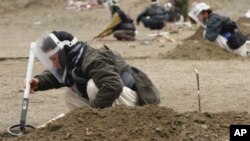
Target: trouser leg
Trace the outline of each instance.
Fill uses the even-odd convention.
[[[113,33],[113,34],[116,39],[119,40],[134,41],[135,39],[135,32],[131,30],[118,30]]]
[[[86,99],[80,96],[76,93],[70,88],[66,88],[65,95],[65,102],[69,112],[77,108],[82,107],[90,107],[89,101],[90,101],[94,100],[98,92],[98,89],[92,79],[91,78],[88,82],[87,87],[87,92],[89,99],[89,100]],[[114,101],[113,106],[122,105],[130,106],[134,106],[138,105],[138,97],[137,93],[129,88],[124,86],[123,89],[123,90],[118,98]]]
[[[232,50],[228,47],[227,42],[227,41],[224,37],[219,35],[216,40],[216,41],[219,45],[220,47],[225,49],[230,52],[232,52]]]
[[[119,97],[115,100],[112,106],[123,105],[132,107],[138,105],[138,96],[136,92],[127,87],[123,87],[123,90]]]
[[[124,86],[123,89],[123,90],[120,95],[114,102],[112,106],[123,105],[130,106],[134,106],[138,105],[138,97],[137,93],[129,88]],[[98,92],[98,89],[92,79],[90,79],[87,86],[87,91],[89,98],[89,100],[94,100]]]
[[[69,111],[71,111],[77,108],[82,107],[90,107],[89,102],[88,100],[82,97],[81,97],[70,88],[66,88],[65,95],[65,102],[67,107]]]
[[[223,37],[219,35],[216,40],[216,41],[219,45],[221,47],[229,51],[230,52],[232,52],[241,56],[246,57],[247,57],[249,53],[248,54],[248,50],[246,46],[246,43],[242,45],[242,46],[237,49],[232,50],[232,49],[228,47],[227,42],[227,40]]]
[[[246,46],[246,44],[243,44],[242,46],[237,49],[233,50],[233,52],[241,56],[245,57],[249,56],[248,50]]]

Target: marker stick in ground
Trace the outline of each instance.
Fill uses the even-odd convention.
[[[199,79],[199,74],[197,69],[195,68],[194,70],[196,75],[197,83],[197,89],[198,103],[198,110],[200,114],[201,112],[201,107],[200,98],[201,100],[200,96],[200,92]]]

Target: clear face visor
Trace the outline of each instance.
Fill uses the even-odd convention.
[[[190,17],[200,25],[205,28],[206,28],[206,24],[205,26],[203,19],[202,22],[199,18],[199,17],[202,13],[203,10],[206,10],[210,8],[210,6],[205,3],[201,2],[203,3],[194,3],[192,7],[190,12],[188,14],[189,18]]]
[[[59,41],[55,35],[51,33],[51,34],[48,35],[41,38],[37,41],[36,40],[36,45],[31,48],[34,53],[36,56],[46,68],[48,70],[56,77],[59,82],[62,82],[62,78],[63,70],[64,69],[60,64],[59,58],[59,54],[61,51],[64,45],[63,42]]]
[[[64,68],[63,65],[66,61],[66,57],[62,50],[65,45],[69,46],[70,47],[74,45],[78,42],[78,40],[75,36],[71,41],[67,40],[61,41],[52,33],[49,33],[51,34],[42,37],[35,42],[35,46],[34,46],[31,48],[34,53],[36,56],[46,68],[48,70],[56,77],[58,81],[62,83],[63,77]]]
[[[194,8],[192,8],[190,12],[188,14],[189,17],[191,18],[198,24],[205,28],[205,24],[201,21],[199,20],[198,16],[200,15],[201,11],[198,11]]]

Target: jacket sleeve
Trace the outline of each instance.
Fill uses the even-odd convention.
[[[47,70],[45,71],[40,74],[35,76],[35,79],[36,77],[39,81],[39,84],[37,89],[35,90],[37,91],[41,91],[50,89],[63,87],[64,85],[57,80],[52,73],[51,73]]]
[[[100,108],[111,107],[115,99],[117,99],[122,91],[123,87],[123,85],[121,79],[119,75],[119,70],[114,64],[112,61],[105,58],[100,58],[92,61],[88,64],[87,63],[86,71],[90,76],[91,77],[98,88],[99,90],[97,94],[95,99],[92,101],[91,102],[91,106],[93,107]]]
[[[211,16],[213,17],[210,17],[207,23],[206,30],[205,38],[209,40],[210,41],[215,41],[220,33],[222,26],[222,20],[218,18]]]
[[[146,10],[139,14],[136,21],[138,24],[140,22],[142,17],[148,16],[147,8]]]

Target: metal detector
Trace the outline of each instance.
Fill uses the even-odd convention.
[[[26,125],[26,119],[28,108],[29,99],[30,89],[30,82],[32,75],[33,65],[35,56],[31,49],[35,44],[36,43],[31,43],[29,55],[29,59],[28,64],[26,78],[26,85],[25,89],[24,94],[22,105],[21,116],[20,120],[20,124],[18,124],[12,125],[7,128],[7,131],[10,135],[15,136],[21,136],[25,134],[26,132],[26,128],[33,129],[31,130],[35,129],[35,127],[31,125]]]

